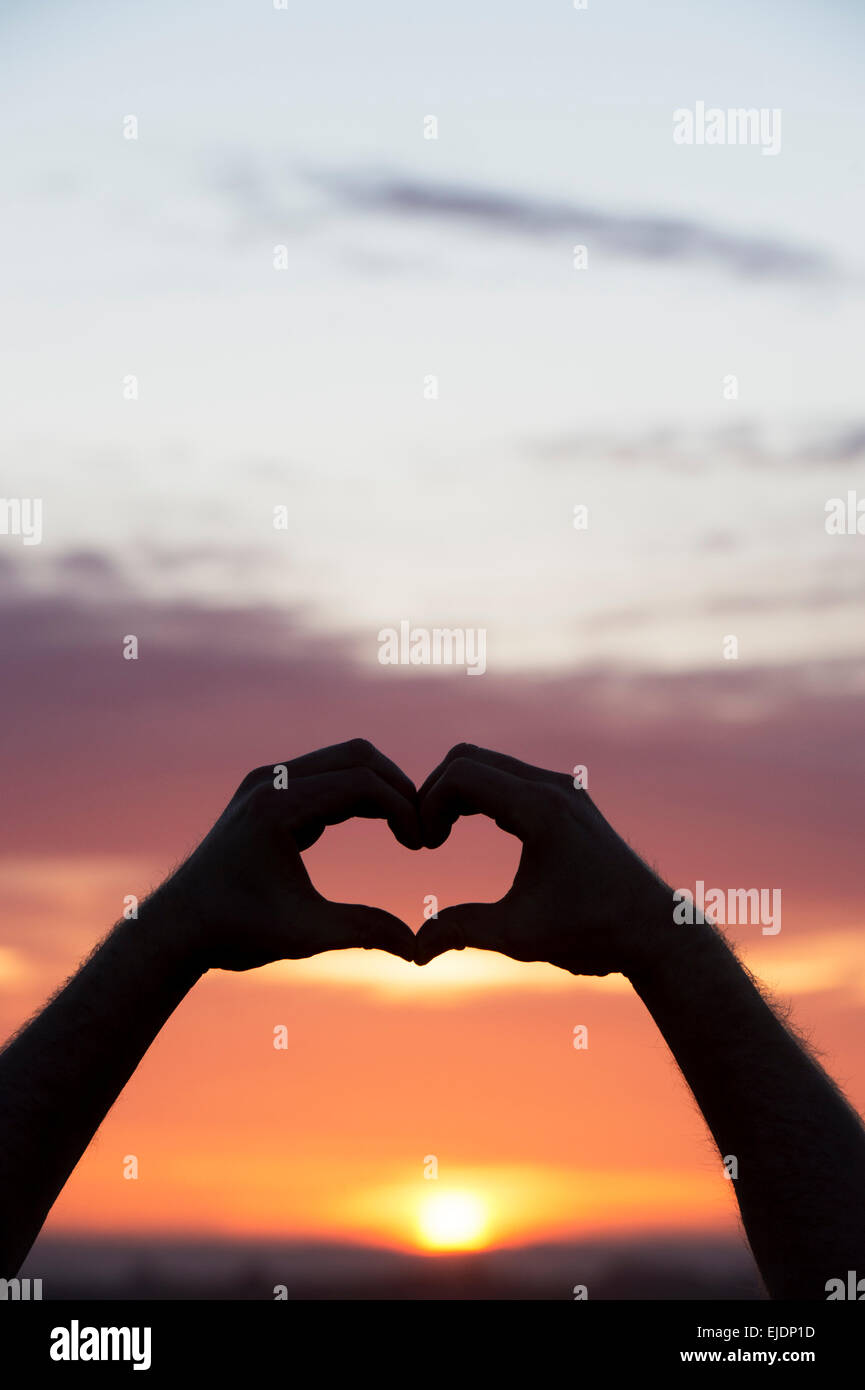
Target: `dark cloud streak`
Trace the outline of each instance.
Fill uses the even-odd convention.
[[[671,427],[627,435],[613,431],[582,430],[527,442],[524,449],[534,460],[554,466],[598,459],[624,467],[656,467],[666,472],[693,475],[731,466],[751,470],[792,470],[804,472],[865,463],[865,423],[851,422],[833,430],[815,428],[807,432],[785,430],[782,435],[754,423],[687,430]]]
[[[586,204],[549,200],[445,183],[436,184],[406,177],[345,176],[316,173],[307,175],[309,181],[344,206],[360,212],[387,214],[396,218],[447,222],[476,231],[486,231],[536,239],[561,238],[590,243],[602,254],[646,261],[676,264],[696,262],[711,263],[727,271],[752,278],[778,278],[811,281],[835,276],[837,269],[826,255],[773,238],[756,238],[715,229],[687,218],[610,212]]]

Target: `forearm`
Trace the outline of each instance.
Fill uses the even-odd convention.
[[[632,982],[663,1034],[690,1087],[724,1158],[735,1156],[738,1174],[733,1183],[748,1239],[771,1297],[824,1299],[827,1279],[846,1276],[848,1268],[865,1272],[865,1132],[863,1124],[823,1070],[781,1022],[721,936],[712,926],[664,926],[664,945],[653,964],[649,957],[631,974]]]
[[[143,905],[138,920],[119,923],[73,978],[32,1022],[11,1040],[0,1055],[0,1277],[12,1276],[26,1255],[62,1187],[102,1121],[160,1029],[202,972],[184,953],[179,935],[158,897]]]

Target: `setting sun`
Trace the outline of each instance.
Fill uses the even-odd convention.
[[[443,1250],[476,1249],[483,1246],[487,1223],[487,1213],[484,1203],[471,1193],[459,1191],[437,1193],[426,1198],[421,1208],[419,1219],[420,1240],[427,1248]]]

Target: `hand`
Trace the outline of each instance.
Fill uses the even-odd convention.
[[[639,968],[650,953],[675,945],[672,893],[613,830],[584,790],[575,790],[571,776],[537,768],[501,754],[464,744],[455,747],[421,787],[418,797],[424,844],[431,849],[445,842],[455,821],[462,815],[483,814],[524,843],[519,866],[511,888],[498,903],[464,904],[446,909],[422,925],[416,939],[416,962],[424,965],[442,952],[467,946],[498,951],[519,961],[545,961],[576,974],[600,975]]]
[[[300,855],[319,838],[326,827],[356,817],[385,819],[398,841],[410,849],[422,847],[414,784],[367,741],[358,739],[288,761],[286,785],[277,787],[274,766],[258,768],[247,776],[203,842],[142,907],[142,915],[152,905],[161,907],[174,928],[184,934],[183,948],[202,969],[246,970],[281,959],[302,959],[324,951],[352,947],[377,948],[413,961],[415,937],[401,920],[377,908],[330,902],[314,889]]]

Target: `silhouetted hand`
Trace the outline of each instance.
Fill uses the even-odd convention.
[[[283,764],[258,768],[246,777],[220,817],[197,849],[142,907],[142,915],[157,905],[185,936],[184,945],[201,969],[246,970],[281,959],[301,959],[328,950],[352,947],[378,948],[412,961],[415,937],[400,919],[374,907],[330,902],[314,889],[299,853],[313,844],[328,826],[356,817],[385,819],[399,843],[417,850],[421,845],[414,784],[367,741],[358,739],[312,753]]]
[[[455,821],[462,815],[483,814],[524,843],[521,859],[512,887],[498,903],[463,904],[445,909],[422,926],[416,938],[416,963],[424,964],[445,951],[469,946],[498,951],[519,961],[545,961],[576,974],[604,975],[613,971],[627,973],[642,961],[651,934],[653,952],[666,933],[649,933],[650,921],[672,928],[672,893],[608,824],[584,790],[575,790],[571,776],[534,767],[504,755],[463,744],[456,746],[421,787],[418,797],[424,844],[431,849],[445,842]]]

